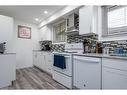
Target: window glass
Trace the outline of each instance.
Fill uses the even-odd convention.
[[[64,21],[54,26],[53,29],[54,36],[53,37],[54,42],[65,42],[66,38],[65,34],[66,26],[66,21]]]

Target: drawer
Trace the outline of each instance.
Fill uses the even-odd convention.
[[[59,73],[55,71],[53,71],[53,79],[60,83],[68,88],[70,88],[71,90],[72,86],[72,77],[67,76],[63,74]]]
[[[108,67],[121,70],[127,70],[127,60],[117,59],[112,59],[106,58],[102,58],[102,66],[107,67]]]

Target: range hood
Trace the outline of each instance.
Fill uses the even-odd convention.
[[[69,15],[67,19],[67,28],[66,35],[78,35],[79,33],[79,29],[78,31],[79,27],[79,18],[78,14],[72,13],[74,14]]]
[[[72,29],[74,30],[66,31],[65,34],[68,35],[79,35],[79,30],[77,29]]]

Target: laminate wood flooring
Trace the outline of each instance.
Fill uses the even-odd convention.
[[[20,69],[16,70],[16,79],[13,83],[13,85],[6,87],[2,88],[2,90],[5,89],[14,90],[18,89],[19,90],[24,89],[28,90],[31,89],[35,90],[33,89],[45,89],[43,90],[52,89],[67,89],[67,88],[57,82],[52,79],[51,75],[48,74],[42,71],[35,67],[32,67],[28,68]]]

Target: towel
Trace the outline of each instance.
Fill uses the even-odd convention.
[[[66,68],[65,57],[61,55],[54,55],[54,64],[53,65],[59,68],[64,69]]]

